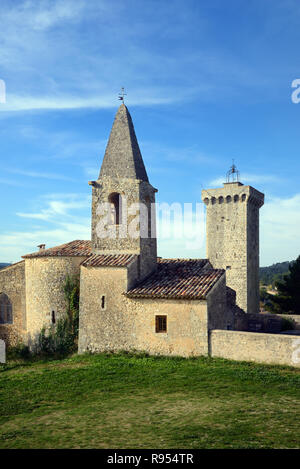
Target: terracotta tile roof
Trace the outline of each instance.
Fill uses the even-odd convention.
[[[206,259],[202,260],[198,259],[158,259],[157,271],[134,288],[125,293],[127,297],[160,298],[195,299],[205,299],[208,293],[225,272],[221,270],[212,269],[210,265]]]
[[[22,256],[24,258],[49,257],[63,256],[66,257],[89,256],[91,253],[91,241],[80,240],[76,240],[71,242],[47,249],[43,249],[33,253]]]
[[[127,255],[123,254],[125,255],[92,255],[82,262],[81,265],[85,266],[90,266],[94,267],[105,266],[126,267],[131,261],[137,258],[137,256],[135,255]]]

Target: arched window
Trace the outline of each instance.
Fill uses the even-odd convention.
[[[10,301],[8,296],[4,293],[0,293],[0,324],[10,324],[13,322],[12,307],[11,301]]]
[[[118,225],[121,223],[122,217],[121,209],[122,203],[122,199],[120,194],[118,193],[113,193],[109,195],[108,200],[110,204],[110,216],[111,224],[115,224]]]

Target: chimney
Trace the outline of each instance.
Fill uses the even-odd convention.
[[[46,244],[41,244],[37,246],[39,249],[39,251],[45,250],[45,248]]]

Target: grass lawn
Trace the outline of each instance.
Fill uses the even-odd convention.
[[[14,362],[0,366],[0,448],[178,448],[182,449],[211,448],[300,448],[299,411],[300,370],[284,367],[232,362],[220,359],[200,358],[195,359],[147,357],[131,355],[100,355],[78,356],[61,360]]]

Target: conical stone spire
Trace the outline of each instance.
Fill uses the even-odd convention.
[[[148,182],[148,178],[142,157],[137,140],[132,120],[129,112],[126,106],[122,104],[117,111],[106,149],[100,172],[99,178],[105,177],[137,179]]]

